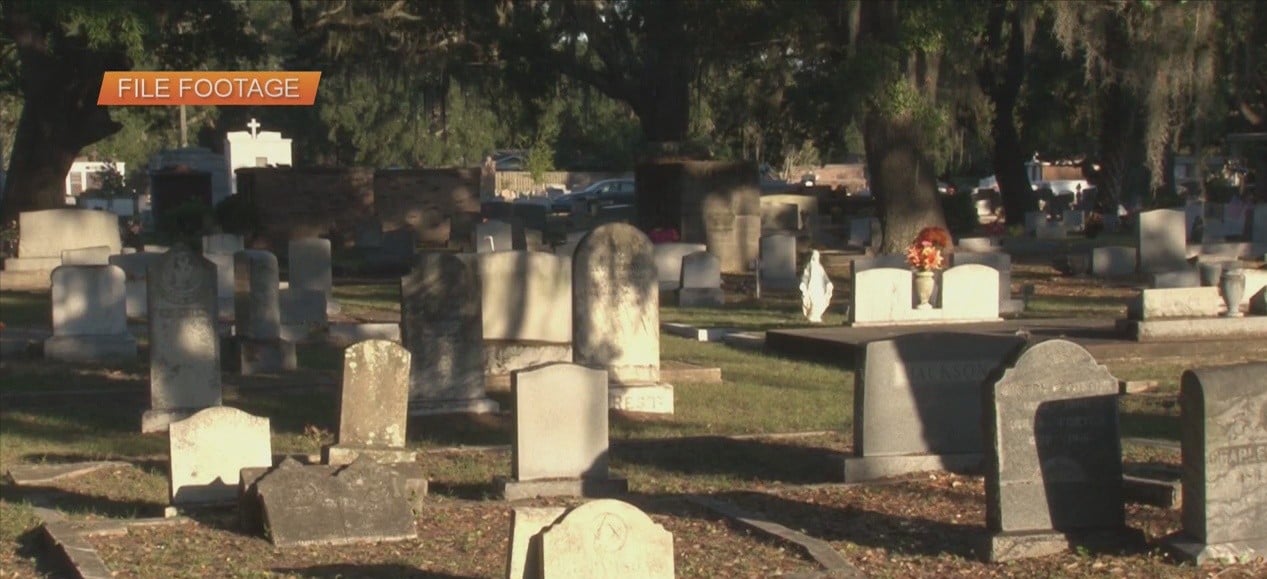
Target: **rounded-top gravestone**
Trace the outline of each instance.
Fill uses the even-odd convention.
[[[657,383],[659,379],[660,353],[659,344],[659,300],[657,274],[653,247],[649,239],[635,227],[620,223],[611,223],[596,228],[580,242],[573,258],[573,347],[575,363],[608,371],[611,384]]]

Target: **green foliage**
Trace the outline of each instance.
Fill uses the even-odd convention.
[[[215,222],[223,232],[247,236],[261,231],[262,221],[250,194],[246,193],[239,193],[228,197],[217,204],[214,210]]]
[[[155,224],[159,234],[170,243],[184,243],[192,247],[199,247],[202,236],[211,232],[215,216],[211,208],[199,200],[190,199],[164,213]]]
[[[554,158],[561,129],[560,116],[562,105],[558,99],[552,99],[544,105],[538,119],[536,133],[528,150],[527,167],[535,183],[541,183],[544,173],[554,169]]]

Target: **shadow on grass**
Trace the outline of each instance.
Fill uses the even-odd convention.
[[[400,564],[332,564],[307,567],[273,568],[271,572],[292,576],[308,578],[327,578],[331,579],[360,577],[377,578],[445,579],[465,579],[471,576],[432,572]]]
[[[727,475],[745,479],[796,484],[813,484],[839,481],[840,475],[834,467],[838,462],[839,453],[829,449],[794,445],[758,440],[740,440],[718,437],[692,437],[688,438],[669,438],[651,441],[623,441],[613,444],[612,455],[614,466],[625,464],[642,466],[689,475]]]
[[[42,577],[73,577],[78,576],[77,572],[64,557],[53,555],[51,550],[47,546],[47,540],[40,526],[37,526],[22,533],[16,540],[17,545],[14,552],[18,555],[34,562],[36,571]],[[20,575],[15,572],[15,577]]]
[[[425,441],[440,446],[473,445],[506,445],[512,442],[513,417],[508,413],[499,414],[457,414],[426,416],[412,416],[408,418],[407,430],[410,440]],[[509,406],[508,393],[489,393],[490,397],[496,400],[505,408]]]
[[[102,496],[85,494],[48,486],[19,486],[8,483],[0,483],[0,497],[9,502],[23,502],[33,505],[51,508],[67,513],[89,513],[109,518],[128,519],[147,517],[161,517],[166,505],[142,500],[120,500]]]
[[[125,462],[144,473],[160,476],[166,478],[168,474],[168,461],[160,459],[146,459],[118,456],[103,456],[78,453],[33,453],[22,456],[22,460],[27,463],[60,464],[70,464],[103,461],[114,461]]]
[[[1124,437],[1163,439],[1176,441],[1180,439],[1180,419],[1176,416],[1170,416],[1141,412],[1131,412],[1123,411],[1120,415],[1120,434]]]

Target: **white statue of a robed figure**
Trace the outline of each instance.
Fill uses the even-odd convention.
[[[822,317],[829,305],[833,290],[833,285],[820,261],[820,255],[818,250],[814,250],[811,255],[810,260],[803,270],[799,286],[802,296],[803,313],[807,318],[809,322],[822,323]]]

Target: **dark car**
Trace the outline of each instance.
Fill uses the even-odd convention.
[[[574,203],[580,201],[600,206],[613,205],[631,205],[635,203],[635,179],[610,179],[596,182],[582,190],[558,196],[551,200],[551,211],[557,213],[570,213]]]

